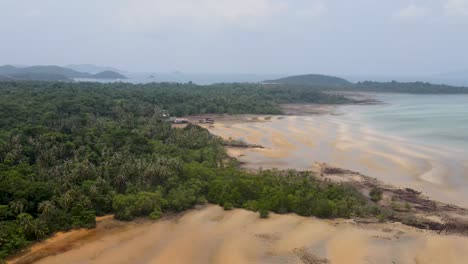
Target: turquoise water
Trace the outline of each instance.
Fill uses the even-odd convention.
[[[450,148],[450,149],[468,153],[468,95],[419,95],[397,94],[375,94],[371,95],[384,103],[379,105],[353,107],[353,111],[368,124],[373,128],[391,135],[399,136],[421,144],[443,148]]]

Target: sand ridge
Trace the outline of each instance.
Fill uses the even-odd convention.
[[[175,218],[157,221],[142,220],[137,224],[131,222],[125,223],[109,218],[99,222],[95,230],[83,230],[79,232],[93,232],[93,236],[88,236],[81,244],[62,251],[53,252],[54,243],[67,244],[65,240],[54,240],[36,249],[35,254],[42,254],[42,258],[37,263],[53,264],[58,263],[235,263],[324,263],[324,259],[333,264],[390,263],[415,263],[436,264],[468,263],[468,238],[450,235],[435,235],[430,232],[424,232],[399,224],[373,224],[361,226],[350,220],[325,220],[301,217],[293,214],[283,215],[272,214],[269,219],[260,219],[257,213],[239,209],[224,211],[220,206],[208,205],[184,213]],[[84,239],[80,234],[70,233],[68,238]],[[11,263],[33,263],[21,258]],[[314,258],[317,262],[303,262]]]
[[[380,134],[368,127],[357,119],[353,119],[353,115],[319,115],[315,116],[283,116],[273,117],[265,120],[263,116],[255,116],[256,122],[247,121],[252,115],[236,121],[230,119],[228,127],[222,118],[218,118],[215,124],[207,127],[212,133],[224,138],[241,139],[248,139],[248,143],[262,145],[264,149],[249,149],[237,150],[234,156],[244,163],[244,168],[253,169],[260,167],[267,169],[271,168],[308,170],[312,167],[314,162],[324,162],[339,167],[361,172],[376,177],[385,182],[390,183],[403,187],[409,187],[423,192],[434,199],[463,206],[468,206],[468,186],[467,161],[465,156],[448,149],[436,149],[428,146],[418,145],[396,136]]]

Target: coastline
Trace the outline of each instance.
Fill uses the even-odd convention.
[[[209,116],[215,118],[216,124],[201,124],[212,133],[227,140],[241,140],[250,144],[262,146],[264,148],[247,148],[236,150],[228,148],[228,152],[242,163],[245,169],[271,169],[275,168],[286,169],[309,170],[313,168],[315,162],[322,162],[338,167],[360,172],[401,188],[408,187],[422,192],[426,195],[436,200],[461,206],[468,207],[468,184],[460,184],[466,177],[463,172],[468,170],[467,162],[460,161],[461,154],[455,151],[420,144],[398,136],[385,134],[368,126],[348,113],[344,114],[339,107],[320,107],[319,114],[312,115],[310,108],[302,115],[284,116],[259,115],[225,116]],[[199,116],[188,120],[197,123]]]

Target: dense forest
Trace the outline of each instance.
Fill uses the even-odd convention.
[[[310,81],[307,79],[299,78],[302,76],[292,76],[293,79],[285,78],[284,83],[280,82],[270,81],[269,85],[275,85],[279,87],[283,87],[287,84],[288,89],[298,89],[303,90],[307,89],[318,92],[335,91],[357,92],[394,93],[426,94],[468,94],[468,87],[453,86],[441,84],[435,84],[424,82],[399,82],[395,81],[387,82],[378,82],[368,81],[355,83],[343,83],[339,81],[335,81],[332,79],[328,79],[329,84],[316,84],[321,81]],[[294,79],[293,77],[298,77],[298,79]]]
[[[390,82],[377,82],[367,81],[365,82],[360,82],[351,87],[347,88],[350,90],[364,91],[377,92],[390,92],[401,93],[424,94],[459,94],[468,93],[468,87],[460,87],[438,84],[433,84],[425,82],[398,82],[394,81]]]
[[[258,211],[261,217],[268,217],[269,210],[279,213],[294,212],[304,216],[335,217],[365,216],[382,214],[381,209],[350,186],[317,180],[312,173],[291,171],[262,171],[254,173],[240,170],[236,160],[228,157],[223,147],[223,140],[210,134],[207,130],[195,125],[189,125],[184,128],[174,128],[165,119],[168,112],[174,115],[209,113],[280,113],[278,102],[349,102],[345,98],[298,89],[265,88],[257,85],[223,84],[212,86],[197,86],[190,84],[151,84],[145,85],[82,83],[4,82],[0,84],[0,203],[0,260],[57,231],[75,228],[94,228],[96,215],[114,214],[117,219],[128,220],[145,215],[156,220],[166,212],[178,212],[206,202],[222,205],[227,210],[237,207]]]
[[[308,89],[316,91],[345,91],[368,92],[381,92],[400,93],[423,94],[468,94],[468,87],[460,87],[441,84],[433,84],[426,82],[399,82],[395,81],[387,82],[363,81],[365,82],[352,83],[344,79],[336,77],[310,74],[310,75],[291,76],[275,80],[265,81],[265,84],[273,85],[275,84],[281,87],[287,85],[291,90],[293,85],[297,89]]]

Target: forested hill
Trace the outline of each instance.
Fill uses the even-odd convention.
[[[365,82],[360,82],[352,86],[349,86],[342,90],[362,91],[377,92],[389,92],[402,93],[425,94],[451,94],[468,93],[468,87],[459,87],[446,85],[434,84],[423,82],[398,82],[394,81],[390,82],[375,82],[367,81]]]
[[[88,78],[92,76],[91,74],[79,72],[74,70],[58,66],[52,66],[54,65],[46,66],[38,66],[20,67],[16,67],[9,65],[0,66],[0,75],[8,76],[10,75],[12,76],[20,74],[54,74],[64,76],[67,78]]]
[[[341,78],[322,75],[310,74],[308,75],[302,75],[286,77],[281,79],[264,81],[263,83],[265,84],[285,86],[285,85],[304,88],[308,87],[313,90],[318,91],[353,91],[376,92],[412,93],[415,94],[451,94],[468,93],[468,87],[461,87],[439,84],[433,84],[425,82],[399,82],[395,81],[387,82],[363,81],[355,84]]]
[[[112,71],[107,70],[105,71],[104,71],[94,74],[92,78],[99,79],[127,79],[127,77],[119,73]]]
[[[304,85],[324,87],[339,87],[352,85],[352,83],[344,79],[337,77],[323,75],[315,74],[310,74],[306,75],[291,76],[274,80],[268,80],[263,83],[281,84],[292,85]]]
[[[16,67],[9,65],[0,66],[0,74],[3,78],[7,78],[17,80],[25,80],[48,81],[70,81],[75,78],[102,79],[125,79],[126,77],[116,72],[110,71],[106,71],[95,74],[86,73],[63,67],[51,65],[49,66],[38,66],[20,67]]]

